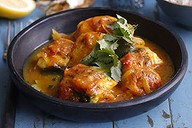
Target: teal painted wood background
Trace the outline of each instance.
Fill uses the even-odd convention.
[[[184,30],[186,29],[181,28],[173,23],[170,19],[161,12],[160,15],[161,22],[162,22],[170,26],[183,40],[187,48],[189,56],[189,64],[188,69],[183,81],[175,92],[165,101],[161,104],[155,108],[147,112],[137,116],[119,121],[102,123],[80,123],[63,120],[45,113],[31,105],[22,95],[18,94],[17,103],[15,123],[15,128],[99,128],[159,128],[192,128],[192,56],[191,58],[192,52],[192,31]],[[8,79],[9,81],[8,69],[6,63],[1,58],[0,63],[0,98],[0,119],[2,119],[2,114],[5,102],[7,89],[8,89]],[[43,12],[37,9],[33,13],[26,17],[22,19],[16,20],[10,20],[12,30],[11,35],[12,39],[14,35],[13,29],[15,23],[19,27],[22,21],[22,27],[25,27],[37,19],[43,16]],[[4,43],[6,40],[8,20],[0,18],[0,56],[2,56]],[[153,12],[156,2],[155,0],[145,0],[145,5],[142,11],[142,15],[154,20]],[[91,6],[98,7],[108,7],[107,0],[98,0]],[[17,32],[19,29],[17,26]]]

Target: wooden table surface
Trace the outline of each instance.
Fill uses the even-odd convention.
[[[178,34],[183,40],[187,48],[189,56],[189,64],[187,72],[183,80],[180,85],[174,93],[165,101],[161,104],[155,108],[149,111],[137,116],[119,121],[102,123],[80,123],[63,120],[45,113],[33,106],[21,95],[17,93],[16,103],[16,107],[15,128],[98,128],[96,127],[103,128],[174,128],[192,128],[192,57],[189,55],[192,55],[192,31],[187,30],[178,26],[172,22],[169,18],[160,11],[160,21],[166,24]],[[4,43],[7,39],[6,38],[7,33],[8,21],[10,22],[11,30],[11,39],[14,35],[14,28],[16,25],[16,32],[20,31],[20,30],[28,25],[32,22],[44,15],[41,10],[36,9],[28,16],[24,18],[16,20],[12,20],[0,19],[0,56],[3,56]],[[3,120],[3,113],[8,90],[9,86],[9,80],[10,80],[7,66],[6,62],[1,59],[0,62],[0,109],[0,119]],[[145,0],[145,5],[142,14],[147,17],[154,20],[153,12],[156,2],[155,0]],[[107,0],[98,0],[91,6],[99,7],[103,7],[108,6]],[[5,122],[1,122],[0,126]]]

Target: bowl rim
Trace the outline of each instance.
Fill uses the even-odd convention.
[[[172,2],[164,0],[156,0],[159,4],[159,2],[171,5],[176,7],[187,8],[189,9],[192,8],[192,6],[184,5],[179,4]]]
[[[176,39],[180,47],[181,52],[182,56],[182,61],[178,71],[175,74],[172,79],[171,79],[161,87],[154,91],[149,94],[130,100],[126,100],[117,102],[103,103],[85,103],[62,100],[58,98],[47,95],[38,91],[25,82],[22,77],[16,70],[14,66],[13,59],[12,59],[14,46],[17,42],[23,36],[29,31],[40,24],[52,18],[55,18],[66,13],[68,13],[74,11],[84,11],[93,10],[112,11],[121,12],[125,13],[123,10],[111,9],[103,7],[91,7],[87,8],[73,9],[61,12],[47,16],[41,18],[35,21],[31,24],[25,28],[15,36],[10,45],[8,51],[8,58],[7,56],[8,66],[12,77],[15,81],[19,82],[25,86],[32,92],[37,94],[38,95],[29,94],[34,97],[42,99],[42,100],[50,102],[54,104],[59,104],[64,106],[71,107],[86,109],[103,110],[109,110],[119,108],[123,108],[137,105],[145,103],[156,99],[166,93],[175,86],[175,84],[179,82],[184,76],[186,72],[188,65],[188,56],[186,48],[183,41],[176,33],[163,23],[156,21],[150,19],[135,13],[129,12],[127,11],[126,13],[130,13],[138,16],[142,18],[151,22],[153,22],[158,25],[169,31]]]

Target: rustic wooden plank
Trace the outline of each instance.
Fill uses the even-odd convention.
[[[173,121],[174,127],[183,128],[191,128],[192,126],[192,92],[191,94],[192,86],[192,56],[191,58],[192,52],[192,41],[191,39],[192,35],[192,31],[187,31],[183,29],[180,29],[178,32],[182,38],[187,48],[189,57],[188,58],[189,63],[187,72],[182,82],[178,88],[175,92],[171,97],[170,100],[171,109],[173,116]]]
[[[8,85],[7,84],[8,88],[8,91],[7,91],[5,104],[2,116],[3,116],[2,119],[2,128],[14,128],[15,123],[15,119],[16,105],[17,96],[16,93],[16,89],[11,79],[10,78]]]
[[[62,128],[60,127],[65,128],[100,128],[98,127],[107,128],[113,128],[113,124],[112,122],[98,123],[81,123],[69,121],[64,120],[56,118],[57,117],[52,117],[49,116],[44,118],[45,119],[44,122],[45,120],[44,126],[47,128]]]
[[[45,113],[40,110],[34,106],[29,103],[21,94],[18,99],[17,111],[16,115],[15,128],[20,128],[24,127],[29,128],[66,128],[97,128],[101,126],[103,127],[101,128],[113,128],[113,124],[112,122],[100,123],[81,123],[64,120],[51,115]]]
[[[8,71],[9,73],[6,63],[6,61],[3,61],[3,57],[4,47],[5,43],[9,40],[9,42],[11,38],[12,40],[12,32],[13,30],[11,29],[12,25],[10,25],[11,21],[9,21],[9,23],[10,27],[8,29],[8,20],[3,19],[3,20],[0,21],[0,44],[1,52],[0,54],[2,61],[0,61],[0,66],[1,64],[0,71],[1,71],[0,76],[1,85],[0,88],[0,94],[1,98],[0,107],[1,105],[0,110],[1,115],[0,118],[0,126],[4,128],[14,128],[15,116],[15,104],[16,100],[14,91],[12,91],[16,89],[15,88],[12,83],[10,77],[9,79]],[[10,36],[7,36],[8,35]]]
[[[126,127],[133,128],[151,128],[149,127],[156,128],[160,128],[158,127],[164,128],[169,127],[171,124],[171,118],[169,109],[168,100],[166,100],[161,104],[153,109],[147,112],[137,116],[127,119],[115,122],[115,128],[128,128]]]
[[[4,109],[3,105],[4,107],[6,97],[6,93],[5,93],[7,89],[8,79],[9,79],[7,75],[4,74],[7,72],[8,72],[8,70],[6,66],[6,64],[3,60],[2,55],[3,57],[3,49],[4,43],[6,40],[6,38],[3,38],[6,36],[7,32],[7,22],[3,22],[6,20],[0,20],[0,55],[1,59],[0,64],[1,65],[0,68],[0,82],[1,80],[0,89],[0,98],[1,96],[0,103],[0,126],[2,126],[1,121],[2,123],[2,114]]]
[[[21,95],[19,95],[18,98],[17,106],[16,117],[15,124],[15,128],[44,128],[43,125],[43,114],[44,114],[43,112],[32,105]]]

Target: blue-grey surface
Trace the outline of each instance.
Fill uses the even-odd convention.
[[[180,85],[174,93],[165,101],[161,104],[155,108],[147,112],[137,116],[131,118],[118,121],[114,122],[100,123],[79,123],[63,120],[45,113],[31,105],[28,101],[19,94],[18,93],[16,113],[15,128],[95,128],[99,127],[106,128],[152,128],[150,127],[157,128],[172,128],[170,127],[179,128],[192,128],[192,92],[191,94],[192,86],[192,57],[189,55],[192,55],[192,31],[181,28],[173,23],[169,18],[160,11],[160,20],[164,23],[171,27],[177,34],[181,36],[187,48],[189,56],[189,64],[187,72],[183,80]],[[0,65],[0,83],[1,81],[0,88],[0,119],[2,119],[2,115],[6,97],[6,93],[8,88],[8,79],[9,81],[8,69],[6,63],[1,58]],[[12,32],[11,36],[13,37],[13,32],[14,22],[16,22],[17,26],[20,26],[21,22],[23,27],[27,26],[29,24],[43,15],[41,11],[36,9],[33,13],[26,17],[22,19],[16,20],[10,20],[11,24]],[[3,54],[3,48],[7,33],[8,20],[4,19],[0,19],[0,56],[4,55]],[[153,1],[145,0],[145,4],[142,10],[142,14],[149,18],[154,19],[153,11],[155,6],[156,1],[154,0]],[[96,6],[109,7],[108,0],[98,0],[91,6]]]

